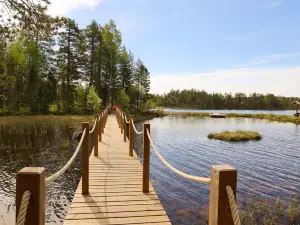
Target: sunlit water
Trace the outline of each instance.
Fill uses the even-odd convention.
[[[230,113],[249,114],[267,114],[284,115],[291,115],[295,114],[295,110],[211,110],[193,109],[186,109],[168,108],[163,108],[164,111],[169,112],[184,112],[195,113],[199,112],[206,113]]]
[[[151,135],[159,150],[166,160],[180,170],[193,175],[209,177],[211,164],[229,164],[238,169],[238,201],[243,200],[244,193],[255,195],[261,195],[271,200],[278,196],[282,199],[288,199],[291,194],[296,194],[300,187],[299,169],[300,157],[300,127],[290,123],[280,123],[263,120],[242,118],[229,118],[223,119],[164,117],[148,121],[151,125]],[[1,148],[0,157],[0,224],[14,224],[15,204],[15,180],[16,172],[26,166],[42,166],[46,168],[46,176],[50,175],[60,169],[69,159],[73,153],[78,143],[76,140],[72,140],[69,148],[62,150],[57,143],[63,131],[59,130],[54,130],[48,133],[51,148],[39,147],[29,150]],[[209,194],[209,185],[201,184],[181,178],[172,172],[162,164],[153,151],[151,151],[151,181],[173,224],[177,224],[176,212],[182,210],[203,208],[203,212],[207,214]],[[62,224],[71,201],[81,176],[80,153],[71,170],[68,170],[65,174],[46,189],[47,200],[46,210],[47,224]],[[224,130],[236,130],[239,129],[261,132],[263,140],[238,143],[231,143],[208,139],[207,134],[211,132],[218,132]],[[135,148],[141,159],[141,136],[135,136]],[[65,130],[64,136],[71,138],[73,130]],[[36,141],[36,145],[43,145],[43,141]],[[141,124],[137,124],[137,129],[141,130]],[[8,138],[1,136],[2,141]]]
[[[271,122],[264,120],[241,118],[211,119],[212,118],[185,118],[165,117],[151,120],[151,135],[159,150],[166,160],[178,169],[186,173],[199,176],[209,177],[211,165],[220,164],[229,164],[238,169],[238,200],[241,201],[246,193],[249,195],[259,195],[273,201],[275,197],[279,196],[283,199],[287,199],[292,195],[297,194],[300,187],[300,127],[290,123],[283,123]],[[205,184],[200,184],[180,177],[169,170],[158,158],[152,149],[151,154],[151,180],[171,220],[175,223],[177,210],[182,210],[202,208],[207,213],[208,202],[209,198],[209,185]],[[217,132],[225,130],[237,130],[237,129],[257,131],[262,135],[263,139],[259,141],[253,141],[236,143],[232,143],[208,139],[207,134],[211,132]],[[141,143],[139,138],[136,138],[136,148],[141,158]]]
[[[0,225],[7,225],[15,224],[15,195],[16,173],[24,167],[45,167],[47,177],[56,172],[66,164],[73,154],[78,144],[78,140],[72,140],[73,129],[49,126],[48,128],[43,130],[44,133],[38,130],[31,129],[29,133],[20,135],[9,131],[10,127],[3,127],[2,125],[0,132],[1,137],[0,160]],[[72,169],[67,170],[60,178],[46,187],[46,224],[51,225],[63,224],[64,219],[81,177],[81,155],[79,154],[71,167]],[[68,147],[61,147],[61,137],[69,141]],[[91,141],[93,137],[91,134]],[[30,144],[32,147],[28,147]]]

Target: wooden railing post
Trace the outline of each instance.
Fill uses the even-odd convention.
[[[17,173],[16,180],[16,220],[20,210],[21,200],[22,202],[23,193],[27,190],[31,191],[31,196],[29,202],[26,216],[25,225],[45,225],[45,169],[42,167],[27,167],[22,169]]]
[[[101,143],[102,139],[102,135],[103,127],[102,129],[103,124],[102,126],[103,120],[103,115],[101,112],[99,119],[99,133],[98,131],[99,136],[99,140]]]
[[[126,129],[127,125],[125,117],[125,114],[124,114],[123,127],[124,128],[123,133],[124,142],[126,142],[126,138],[127,128]]]
[[[98,156],[98,136],[99,130],[98,132],[99,128],[98,130],[99,126],[98,124],[99,122],[98,120],[99,116],[97,115],[95,115],[96,122],[94,134],[94,156]]]
[[[118,111],[118,120],[119,128],[121,128],[121,114],[119,110]]]
[[[237,174],[236,169],[228,165],[213,165],[211,168],[210,194],[209,209],[209,225],[234,225],[230,206],[225,186],[230,185],[233,191],[235,198],[236,196]]]
[[[82,130],[86,129],[82,147],[82,195],[88,195],[89,193],[89,122],[83,122],[82,125]]]
[[[107,111],[106,109],[105,114],[104,127],[102,128],[105,128],[107,120],[108,114],[108,109]]]
[[[134,121],[134,116],[130,115],[129,126],[129,156],[133,156],[134,136],[134,131],[133,124],[132,124]]]
[[[148,130],[150,135],[150,124],[144,124],[143,131],[143,193],[149,193],[149,185],[150,167],[150,143],[149,138],[147,134],[147,130]]]
[[[123,124],[124,126],[123,117],[123,112],[121,112],[121,121],[120,119],[121,127],[121,132],[123,135],[124,128]]]
[[[116,117],[118,123],[118,112],[116,108]]]

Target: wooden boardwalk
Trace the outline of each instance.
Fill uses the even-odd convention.
[[[95,157],[92,151],[90,156],[89,179],[89,195],[85,196],[81,195],[81,180],[80,182],[66,217],[64,224],[68,225],[87,224],[119,225],[122,224],[144,224],[171,225],[168,217],[150,182],[150,191],[147,195],[142,192],[142,166],[136,154],[132,157],[128,156],[128,147],[129,143],[123,141],[123,134],[121,134],[115,115],[109,115],[107,122],[106,127],[102,136],[102,142],[99,142],[99,156]]]

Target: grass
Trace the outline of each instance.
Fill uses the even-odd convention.
[[[238,202],[238,206],[241,224],[246,225],[296,225],[300,224],[300,197],[298,194],[284,201],[283,201],[278,197],[273,199],[266,199],[263,197],[258,195],[254,196],[245,194],[243,200]],[[185,224],[204,225],[208,225],[208,211],[205,207],[196,209],[176,210],[176,216],[177,224]]]
[[[226,131],[219,133],[211,133],[206,136],[210,139],[214,139],[226,141],[235,142],[240,141],[259,140],[262,138],[260,134],[257,132],[248,131],[244,131],[238,130],[239,131],[229,132],[231,131]]]
[[[261,119],[265,119],[271,121],[285,122],[290,122],[296,124],[300,124],[300,117],[296,117],[292,115],[283,115],[265,114],[245,114],[229,113],[231,114],[226,114],[227,117],[235,117],[250,118]]]
[[[292,115],[285,115],[265,114],[245,114],[233,113],[229,113],[225,115],[228,118],[234,118],[232,117],[239,118],[248,118],[261,119],[265,119],[270,121],[274,121],[287,123],[288,122],[296,124],[300,124],[300,117],[296,117]],[[169,116],[191,117],[201,117],[199,118],[205,117],[209,117],[210,113],[206,113],[198,112],[200,113],[194,112],[193,113],[187,112],[171,112],[169,113],[165,113]]]
[[[62,138],[61,141],[60,147],[64,149],[66,149],[70,147],[70,143],[69,139],[65,138]]]

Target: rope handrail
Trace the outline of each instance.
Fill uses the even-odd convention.
[[[149,135],[149,131],[147,128],[146,132],[150,142],[155,152],[163,163],[170,169],[174,172],[180,176],[181,176],[187,179],[203,183],[205,183],[209,184],[210,182],[210,178],[200,177],[187,174],[175,168],[164,159],[159,152],[156,147],[151,138],[150,133]]]
[[[75,151],[73,155],[70,159],[65,165],[63,168],[62,168],[57,172],[49,177],[46,178],[45,181],[46,186],[58,178],[68,169],[75,159],[77,155],[78,154],[81,147],[86,133],[86,129],[85,128],[82,134],[81,138],[76,150]]]
[[[126,123],[129,124],[130,122],[131,121],[127,120],[127,118],[126,114],[124,115]]]
[[[239,214],[235,200],[234,194],[232,189],[231,186],[227,185],[226,188],[226,190],[228,198],[229,201],[232,214],[233,222],[234,220],[234,225],[241,225]]]
[[[135,132],[135,133],[141,135],[139,134],[143,134],[144,131],[143,130],[139,132],[138,130],[137,132],[137,130],[133,122],[134,121],[131,121],[133,128]]]
[[[24,225],[25,223],[27,212],[28,207],[31,195],[31,192],[28,190],[27,190],[23,193],[22,200],[20,206],[19,213],[17,219],[16,225]]]
[[[92,134],[94,132],[97,122],[97,118],[96,117],[92,130],[88,132],[90,133],[88,134]]]

